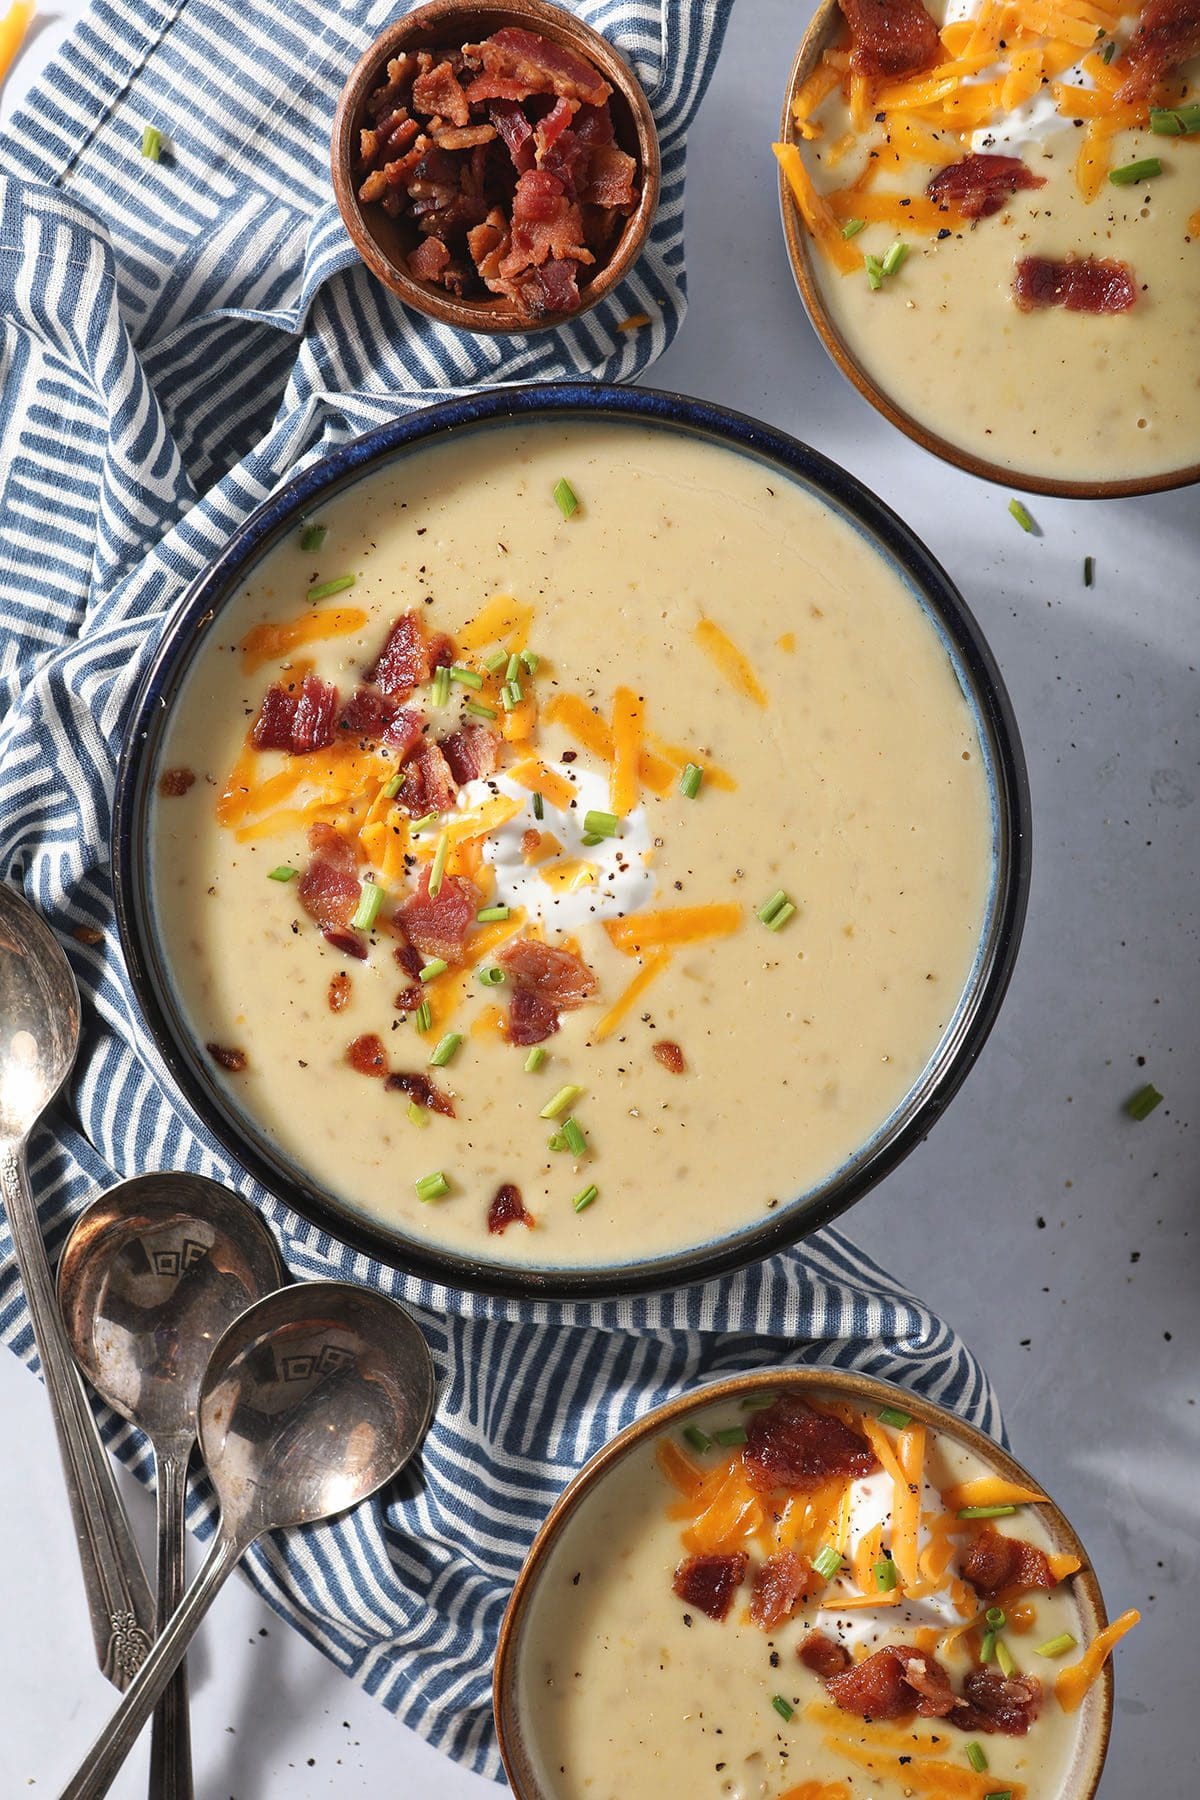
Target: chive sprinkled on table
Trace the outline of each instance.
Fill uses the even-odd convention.
[[[1126,1102],[1125,1111],[1129,1117],[1139,1122],[1144,1120],[1156,1109],[1163,1099],[1163,1095],[1153,1084],[1147,1083]]]
[[[156,162],[160,162],[163,145],[163,139],[160,131],[156,126],[148,125],[144,128],[141,143],[141,154],[143,158]]]
[[[1036,534],[1036,525],[1032,516],[1022,502],[1015,497],[1011,497],[1008,503],[1008,511],[1023,531],[1029,534]]]
[[[1094,587],[1095,565],[1094,556],[1086,555],[1083,561],[1083,585],[1087,588]]]

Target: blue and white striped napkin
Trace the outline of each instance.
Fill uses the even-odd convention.
[[[653,102],[663,149],[662,207],[643,261],[606,304],[555,333],[504,338],[456,336],[408,313],[357,263],[329,194],[326,143],[344,74],[398,9],[380,0],[97,0],[21,109],[0,149],[0,309],[0,876],[23,888],[61,933],[87,1001],[85,1038],[68,1101],[33,1143],[32,1176],[52,1250],[79,1208],[116,1177],[160,1167],[188,1168],[235,1184],[261,1205],[298,1277],[350,1277],[409,1302],[427,1333],[441,1374],[441,1398],[420,1471],[339,1522],[262,1543],[246,1559],[250,1580],[291,1623],[419,1734],[479,1772],[499,1773],[488,1699],[492,1651],[505,1599],[535,1528],[566,1480],[607,1437],[661,1399],[708,1377],[777,1361],[825,1362],[899,1379],[996,1432],[1000,1419],[987,1380],[960,1340],[836,1231],[822,1231],[797,1252],[699,1289],[593,1306],[513,1303],[464,1295],[405,1278],[343,1248],[248,1181],[220,1152],[174,1092],[140,1023],[117,951],[107,849],[114,768],[134,691],[171,606],[236,526],[284,478],[336,444],[433,398],[478,385],[573,377],[629,380],[665,348],[684,314],[683,207],[686,133],[712,70],[731,0],[579,0],[578,10],[625,51]],[[20,1357],[36,1361],[7,1233],[0,1240],[0,1336]],[[109,1420],[113,1448],[146,1481],[149,1451],[137,1434]],[[211,1495],[198,1483],[189,1516],[202,1536],[212,1531]],[[160,128],[169,152],[156,164],[138,154],[145,125]],[[631,335],[614,326],[637,311],[654,323]],[[103,935],[94,945],[71,936],[78,925]]]

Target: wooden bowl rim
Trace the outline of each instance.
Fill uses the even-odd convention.
[[[1075,481],[1028,473],[990,461],[938,434],[900,406],[866,372],[831,319],[813,271],[813,247],[781,169],[779,177],[781,220],[792,272],[810,320],[830,357],[868,402],[891,423],[931,454],[984,480],[1033,494],[1072,499],[1117,499],[1174,490],[1200,482],[1200,462],[1151,476],[1101,481]],[[784,101],[780,133],[783,143],[799,146],[800,141],[791,112],[794,96],[815,65],[839,16],[838,0],[823,0],[803,37],[792,65]]]
[[[515,1800],[554,1800],[532,1778],[527,1782],[518,1701],[520,1635],[524,1611],[548,1555],[578,1505],[629,1451],[694,1412],[722,1401],[763,1390],[832,1391],[871,1408],[900,1405],[911,1417],[967,1448],[1004,1478],[1043,1493],[1047,1491],[1011,1454],[963,1417],[902,1386],[861,1373],[815,1363],[726,1376],[667,1400],[619,1431],[583,1466],[560,1495],[537,1532],[515,1584],[501,1623],[493,1671],[493,1709],[502,1760]],[[1078,1773],[1081,1783],[1064,1793],[1063,1800],[1095,1800],[1107,1754],[1113,1721],[1114,1683],[1112,1660],[1109,1656],[1084,1702],[1091,1715],[1067,1775],[1072,1782]],[[1081,1568],[1070,1580],[1078,1585],[1076,1600],[1097,1632],[1109,1623],[1095,1570],[1080,1537],[1055,1501],[1050,1496],[1040,1509],[1056,1547],[1080,1558]]]
[[[429,0],[394,22],[362,53],[339,95],[331,136],[331,171],[336,202],[354,247],[371,272],[407,305],[438,322],[475,333],[521,335],[557,328],[582,316],[606,297],[629,271],[644,249],[658,204],[661,181],[661,159],[653,112],[637,77],[615,46],[585,21],[546,0]],[[493,31],[509,23],[537,31],[590,60],[629,107],[636,133],[641,186],[637,207],[627,220],[611,257],[582,289],[580,307],[530,322],[502,297],[463,301],[430,283],[420,281],[386,255],[365,222],[352,173],[365,102],[391,57],[408,47],[440,47],[455,35],[456,18],[494,17]]]

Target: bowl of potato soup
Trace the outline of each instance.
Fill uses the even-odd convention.
[[[881,10],[870,0],[822,0],[800,48],[789,81],[777,154],[784,231],[793,271],[811,320],[833,359],[877,410],[934,454],[993,481],[1064,497],[1103,498],[1172,488],[1200,480],[1200,322],[1192,298],[1200,223],[1200,37],[1182,0],[1148,0],[1141,9],[1092,0],[1054,7],[1028,0],[900,0]]]
[[[507,1773],[517,1800],[632,1800],[669,1793],[705,1800],[849,1800],[868,1791],[879,1800],[1090,1800],[1099,1782],[1112,1717],[1112,1649],[1139,1618],[1131,1611],[1109,1625],[1096,1578],[1073,1528],[1032,1477],[985,1436],[949,1411],[879,1380],[810,1367],[734,1377],[661,1406],[615,1437],[570,1484],[537,1536],[504,1617],[495,1669],[495,1713]]]
[[[647,391],[565,387],[475,396],[385,427],[305,471],[258,511],[182,604],[143,688],[119,781],[114,855],[121,937],[145,1018],[184,1096],[241,1165],[339,1238],[400,1266],[489,1291],[564,1295],[662,1288],[744,1264],[794,1240],[850,1205],[924,1135],[962,1081],[994,1021],[1015,958],[1028,882],[1028,801],[1018,736],[995,664],[963,601],[910,531],[851,477],[782,433],[707,405]]]

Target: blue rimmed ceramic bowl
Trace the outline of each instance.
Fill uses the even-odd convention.
[[[296,477],[251,517],[182,600],[141,689],[118,777],[114,832],[114,871],[119,929],[135,992],[151,1033],[178,1086],[196,1114],[243,1168],[325,1231],[392,1266],[456,1286],[504,1295],[573,1298],[670,1289],[714,1276],[767,1256],[837,1216],[873,1186],[924,1137],[963,1081],[994,1022],[1012,971],[1025,912],[1029,875],[1029,803],[1023,757],[1004,685],[978,625],[944,572],[904,524],[854,478],[802,443],[753,420],[697,400],[646,390],[584,386],[539,387],[479,394],[410,416],[349,444]],[[508,1259],[444,1248],[368,1214],[318,1182],[230,1097],[189,1025],[174,987],[156,918],[150,854],[155,788],[172,708],[207,633],[265,555],[333,496],[419,450],[513,424],[589,422],[667,431],[740,454],[800,486],[853,528],[904,582],[938,634],[973,718],[983,756],[991,805],[990,888],[975,961],[955,1011],[924,1071],[894,1112],[831,1177],[779,1204],[759,1221],[683,1250],[634,1260],[520,1267]]]

